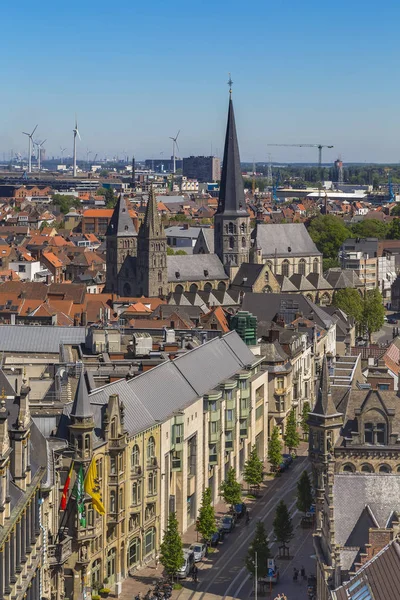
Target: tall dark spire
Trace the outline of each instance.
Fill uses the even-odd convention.
[[[314,408],[312,412],[315,414],[328,416],[337,414],[338,412],[333,401],[331,393],[330,380],[327,358],[325,354],[323,361],[320,380],[316,403]]]
[[[231,90],[230,91],[228,117],[225,141],[223,162],[220,187],[219,200],[217,213],[221,213],[234,216],[236,215],[247,216],[246,206],[245,202],[243,180],[240,163],[239,147],[238,142],[235,121]]]
[[[85,374],[84,370],[82,370],[79,380],[71,412],[71,416],[81,418],[93,417],[93,411],[91,407],[86,381]]]
[[[158,212],[155,192],[153,186],[151,187],[148,199],[144,221],[142,226],[143,230],[143,234],[148,238],[157,237],[161,237],[161,228],[162,230],[161,221]]]
[[[136,235],[136,231],[124,198],[122,194],[119,197],[114,209],[106,234],[108,236],[127,237]]]

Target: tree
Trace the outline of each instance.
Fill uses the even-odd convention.
[[[106,191],[105,195],[105,199],[106,207],[109,208],[114,208],[115,204],[116,204],[117,198],[114,194],[114,192],[112,188],[108,188]]]
[[[226,503],[232,506],[240,503],[241,499],[241,486],[239,482],[237,482],[234,468],[231,467],[228,471],[225,481],[222,482],[220,487],[223,498]]]
[[[163,541],[160,547],[160,561],[168,575],[172,578],[175,574],[182,566],[184,563],[182,540],[178,530],[178,522],[176,517],[176,513],[172,513],[169,515],[167,529],[164,533]]]
[[[262,483],[263,479],[263,471],[264,469],[262,461],[258,457],[255,444],[250,453],[249,457],[244,466],[243,478],[246,483],[251,487],[258,487]]]
[[[300,438],[297,430],[297,426],[295,410],[292,408],[288,416],[286,427],[285,438],[285,442],[288,448],[290,453],[298,447],[300,442]]]
[[[277,506],[275,517],[273,523],[273,528],[276,542],[284,549],[287,547],[294,535],[293,530],[293,526],[291,518],[287,507],[284,501],[282,499]]]
[[[329,269],[334,268],[340,268],[340,264],[338,259],[330,258],[323,258],[323,272],[325,272]]]
[[[213,533],[215,533],[217,530],[215,519],[215,513],[214,508],[212,504],[211,489],[207,488],[203,491],[202,498],[202,502],[200,507],[199,512],[198,518],[196,524],[196,529],[203,537],[206,541],[210,541]]]
[[[300,511],[305,513],[309,511],[310,507],[313,502],[313,497],[310,479],[307,471],[303,471],[303,472],[297,484],[297,499],[296,506]]]
[[[273,429],[271,437],[269,442],[268,455],[268,459],[270,463],[273,470],[276,471],[279,466],[282,462],[282,443],[279,436],[279,429],[276,425]]]
[[[319,251],[323,253],[324,258],[328,258],[337,259],[339,250],[344,241],[349,237],[350,232],[341,219],[332,215],[321,215],[312,219],[308,231],[312,239],[316,245]]]
[[[304,439],[308,439],[309,428],[308,421],[308,416],[311,409],[309,401],[305,401],[303,405],[301,424]]]
[[[353,236],[358,237],[376,237],[380,239],[385,239],[387,234],[387,230],[388,228],[387,224],[383,222],[376,219],[367,219],[353,225],[352,225],[351,229]]]
[[[181,249],[175,251],[175,255],[187,255],[186,251],[185,251]]]
[[[386,238],[389,239],[400,239],[400,219],[393,219],[388,226]],[[398,205],[394,208],[400,210],[400,205]],[[392,213],[393,215],[393,210]]]
[[[175,254],[174,250],[169,246],[167,246],[167,256],[170,256]]]
[[[354,318],[357,324],[361,323],[363,312],[363,299],[357,289],[351,288],[345,288],[335,292],[333,299],[333,304],[338,308],[344,311],[347,316]]]
[[[60,207],[60,213],[67,214],[73,206],[78,207],[80,206],[80,200],[74,196],[70,195],[62,194],[54,194],[52,197],[53,204]]]
[[[362,324],[368,333],[369,340],[370,342],[372,333],[380,330],[384,323],[385,310],[382,295],[379,290],[376,288],[367,291],[364,297],[362,320]]]
[[[256,553],[257,555],[257,576],[260,578],[265,577],[268,573],[268,560],[271,556],[271,554],[268,543],[268,538],[262,521],[258,521],[256,525],[255,534],[253,540],[249,546],[247,555],[245,559],[245,565],[250,574],[255,578]]]

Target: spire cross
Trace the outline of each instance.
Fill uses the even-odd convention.
[[[229,93],[232,94],[232,86],[233,82],[231,78],[231,73],[229,73],[229,79],[227,83],[229,87]]]

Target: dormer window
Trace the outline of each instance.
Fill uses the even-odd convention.
[[[364,428],[364,443],[374,445],[385,445],[386,441],[386,424],[380,423],[375,424],[368,422],[370,423],[365,423]]]

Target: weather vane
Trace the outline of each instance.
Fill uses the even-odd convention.
[[[232,86],[233,82],[231,78],[231,73],[229,73],[229,79],[227,83],[229,86],[229,93],[232,94]]]

